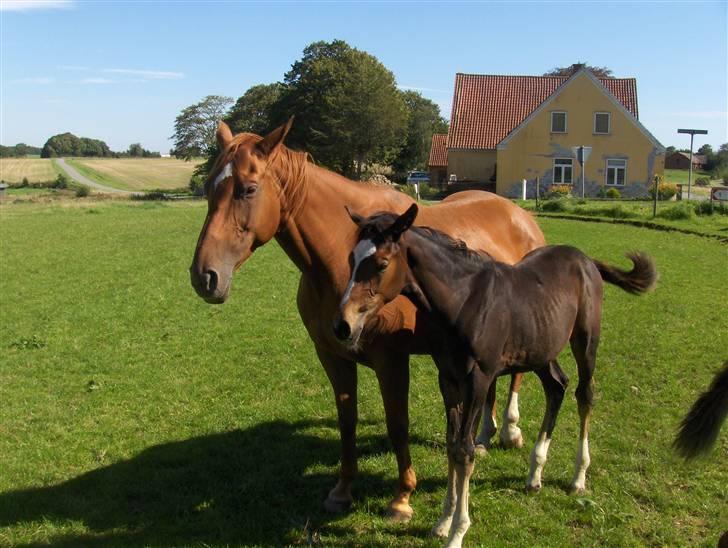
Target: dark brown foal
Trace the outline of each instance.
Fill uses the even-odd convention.
[[[630,273],[589,258],[573,246],[547,246],[531,252],[514,266],[498,262],[488,255],[475,252],[440,231],[412,226],[418,210],[415,204],[402,215],[383,213],[365,219],[351,215],[360,228],[359,240],[354,251],[357,267],[340,307],[342,320],[356,325],[359,316],[369,314],[402,292],[435,317],[446,336],[439,352],[432,352],[439,369],[440,386],[447,412],[447,440],[449,463],[448,491],[442,516],[432,532],[449,538],[448,546],[459,546],[470,522],[468,514],[468,491],[475,450],[474,436],[487,392],[497,376],[533,370],[543,383],[547,404],[539,436],[532,453],[527,488],[535,491],[541,488],[541,474],[568,380],[557,361],[558,354],[569,342],[578,367],[579,382],[576,390],[581,426],[572,491],[584,493],[586,471],[589,465],[588,432],[593,396],[593,376],[600,333],[603,280],[637,295],[653,288],[658,275],[650,258],[640,253],[628,254],[635,266]]]

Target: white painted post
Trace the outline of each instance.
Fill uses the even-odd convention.
[[[526,200],[527,190],[527,180],[524,178],[522,181],[522,199],[525,200]]]

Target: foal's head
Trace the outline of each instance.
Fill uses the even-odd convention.
[[[199,237],[190,271],[192,285],[200,296],[210,303],[222,303],[227,298],[233,273],[252,253],[256,248],[270,240],[280,228],[283,216],[291,210],[292,205],[284,200],[282,190],[287,181],[281,181],[280,174],[284,168],[291,172],[287,180],[301,178],[305,173],[306,157],[285,148],[282,143],[292,124],[292,118],[288,123],[274,130],[264,137],[247,133],[233,136],[229,127],[223,121],[218,125],[217,138],[221,152],[211,171],[204,188],[208,203],[207,216]]]
[[[412,281],[406,257],[400,244],[401,235],[412,225],[418,212],[417,205],[413,204],[405,213],[399,216],[392,213],[378,213],[365,219],[349,211],[351,218],[359,227],[357,243],[352,253],[353,261],[351,278],[340,304],[339,312],[334,323],[334,331],[337,337],[352,347],[356,348],[366,321],[382,308],[386,304],[398,296]]]

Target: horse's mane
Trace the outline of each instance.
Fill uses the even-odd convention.
[[[307,169],[308,163],[312,161],[311,156],[307,153],[292,150],[281,144],[269,160],[268,169],[272,169],[272,174],[276,183],[279,195],[282,200],[284,215],[288,217],[294,217],[304,204],[307,191],[306,179],[308,174]],[[255,134],[247,133],[241,133],[234,136],[223,152],[215,161],[205,184],[207,185],[212,177],[221,171],[226,164],[234,160],[235,155],[240,147],[247,144],[253,145],[263,139]]]
[[[492,257],[487,253],[470,249],[463,240],[453,238],[445,233],[432,227],[420,226],[412,226],[409,230],[445,249],[454,254],[464,258],[473,264],[480,265],[491,261]]]

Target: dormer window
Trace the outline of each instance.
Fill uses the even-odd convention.
[[[552,111],[551,114],[551,133],[566,133],[567,129],[567,113],[563,111]]]
[[[594,134],[609,134],[611,130],[611,116],[609,112],[596,112],[594,116]]]

